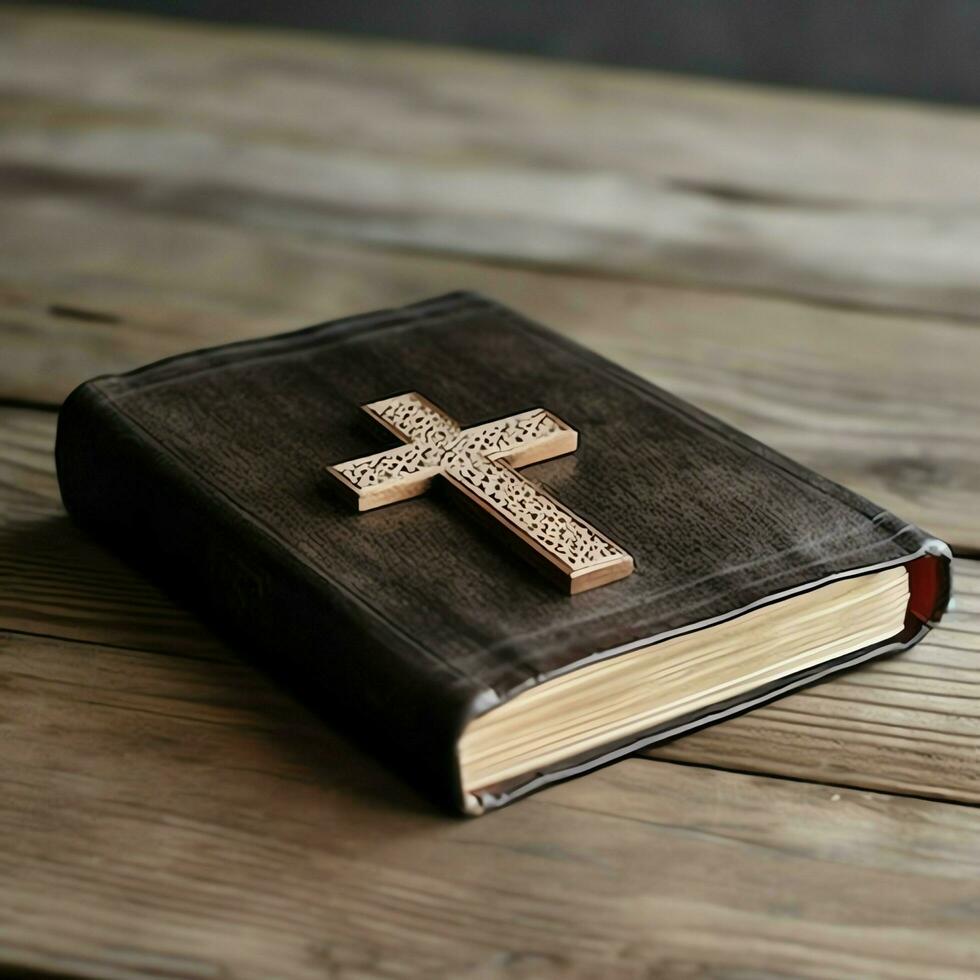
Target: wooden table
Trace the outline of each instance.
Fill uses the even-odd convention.
[[[93,978],[542,977],[976,977],[980,968],[980,273],[980,113],[796,93],[416,47],[13,8],[0,14],[0,760],[0,969]],[[161,593],[73,528],[60,506],[51,453],[57,405],[79,380],[185,350],[453,290],[472,287],[519,307],[948,539],[956,553],[956,608],[926,642],[909,652],[471,822],[439,814],[249,668]]]

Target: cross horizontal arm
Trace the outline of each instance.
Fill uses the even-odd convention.
[[[424,445],[407,444],[364,457],[344,462],[328,468],[352,496],[359,511],[365,511],[423,494],[440,471],[439,467],[428,462]]]
[[[488,458],[505,460],[516,468],[576,451],[578,438],[577,432],[548,411],[538,408],[464,430],[467,451],[485,454]]]

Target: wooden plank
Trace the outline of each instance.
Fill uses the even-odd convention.
[[[451,260],[367,254],[327,243],[331,237],[475,255],[974,317],[978,292],[974,177],[977,115],[852,103],[378,45],[321,42],[21,10],[0,14],[0,217],[6,232],[0,248],[0,398],[53,404],[80,378],[183,350],[470,285],[522,307],[971,550],[978,548],[976,334],[966,326],[821,309],[798,303],[506,270]],[[975,563],[958,561],[958,610],[916,650],[662,750],[664,759],[793,776],[802,783],[635,758],[476,823],[445,820],[229,652],[191,617],[72,527],[59,509],[51,466],[52,414],[5,409],[0,414],[0,724],[5,772],[0,807],[0,973],[14,968],[97,977],[530,976],[738,975],[968,977],[980,968],[977,809],[817,784],[830,782],[978,802],[976,678],[980,579]],[[781,125],[805,151],[787,167]]]
[[[582,977],[757,975],[967,978],[980,969],[980,812],[973,808],[633,759],[557,788],[480,821],[464,821],[439,815],[243,666],[0,634],[5,694],[1,719],[8,776],[0,802],[3,883],[0,893],[0,963],[102,978],[149,977],[500,976],[568,975]]]
[[[189,26],[114,16],[25,9],[5,11],[0,25],[0,83],[7,94],[0,118],[0,174],[10,190],[79,191],[127,211],[204,215],[245,228],[601,271],[635,277],[779,292],[834,301],[976,318],[980,297],[980,219],[975,161],[980,157],[980,113],[848,97],[814,95],[368,41],[341,41],[265,31]]]
[[[941,626],[906,654],[867,666],[787,699],[646,753],[654,758],[718,766],[727,769],[777,774],[815,781],[980,803],[980,561],[956,560],[954,570],[956,599]]]
[[[0,243],[0,397],[57,404],[74,385],[92,375],[133,368],[145,362],[195,347],[279,331],[461,287],[477,289],[525,311],[944,538],[966,555],[980,552],[980,387],[975,383],[980,356],[980,331],[942,321],[870,314],[765,298],[535,272],[427,257],[378,253],[270,234],[259,236],[210,222],[116,212],[86,198],[34,195],[21,200],[0,200],[0,223],[11,231]]]
[[[650,753],[657,758],[959,801],[980,802],[980,700],[976,696],[980,675],[980,562],[956,560],[956,607],[925,641],[903,655],[866,667]],[[194,618],[72,526],[59,505],[50,452],[54,421],[51,414],[7,409],[0,416],[0,628],[93,643],[222,660],[234,659]]]

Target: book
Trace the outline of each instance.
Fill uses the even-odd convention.
[[[319,711],[435,800],[457,811],[476,815],[652,744],[734,715],[843,669],[906,649],[940,619],[950,593],[950,549],[930,535],[607,360],[481,296],[458,292],[407,306],[169,358],[132,372],[89,380],[68,396],[59,416],[56,455],[62,498],[74,519],[204,616],[245,653],[297,688]]]

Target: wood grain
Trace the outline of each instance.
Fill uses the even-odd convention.
[[[55,406],[78,381],[199,346],[268,333],[463,287],[479,289],[556,327],[949,540],[964,554],[980,554],[978,248],[978,112],[788,93],[362,41],[348,42],[45,10],[4,8],[0,25],[0,402]],[[61,511],[52,465],[53,413],[0,408],[0,973],[118,978],[529,977],[975,977],[980,970],[980,822],[979,803],[980,565],[957,560],[955,611],[913,651],[571,783],[476,822],[449,822],[224,647],[192,617],[73,527]]]
[[[976,385],[980,331],[936,320],[868,314],[788,301],[542,273],[428,257],[396,255],[246,232],[209,222],[161,216],[120,215],[85,200],[36,197],[0,203],[0,223],[14,232],[0,241],[0,398],[57,404],[80,381],[204,345],[273,333],[325,319],[403,303],[460,287],[475,288],[545,322],[934,533],[965,554],[980,554],[980,387]]]
[[[12,771],[0,803],[3,832],[0,961],[100,978],[187,977],[541,976],[616,977],[665,976],[968,977],[980,966],[977,932],[980,897],[980,815],[972,808],[632,759],[477,822],[445,820],[243,666],[2,634],[4,756]]]
[[[0,479],[4,534],[0,658],[4,768],[0,963],[89,977],[529,976],[617,977],[775,974],[822,977],[967,977],[976,967],[978,817],[975,809],[639,760],[629,761],[475,823],[447,821],[217,643],[166,600],[60,518],[50,456],[52,415],[6,409],[3,416]],[[949,624],[894,664],[919,675],[916,702],[933,727],[907,744],[896,788],[977,799],[971,699],[979,605],[970,588]],[[803,694],[753,714],[754,730],[732,737],[746,755],[701,753],[700,762],[804,775],[799,759],[806,732],[833,725],[840,741],[835,770],[813,766],[818,778],[895,771],[894,747],[866,737],[870,717],[884,731],[906,721],[888,693],[895,679],[862,671],[861,705],[836,681],[815,716],[793,713]],[[75,637],[75,641],[11,633],[10,625]],[[977,580],[971,563],[959,561],[958,582]],[[861,712],[858,731],[847,729],[854,710]]]
[[[348,41],[24,9],[4,12],[0,37],[0,85],[5,93],[0,134],[0,172],[10,191],[82,192],[109,208],[210,217],[263,235],[273,231],[657,279],[785,293],[833,301],[976,318],[980,293],[980,223],[975,163],[980,153],[980,113],[845,97],[815,96],[621,71],[591,69],[369,41]]]
[[[980,804],[980,699],[976,697],[980,673],[980,563],[957,559],[954,570],[955,604],[940,627],[910,651],[851,673],[648,753],[655,758]],[[24,410],[0,410],[0,629],[47,634],[57,638],[200,658],[230,660],[234,657],[197,620],[79,531],[63,516],[51,456],[54,420],[50,415]]]
[[[938,629],[908,653],[871,665],[768,706],[646,753],[651,757],[738,770],[776,773],[810,780],[980,803],[980,562],[959,560],[954,565],[955,604]]]

